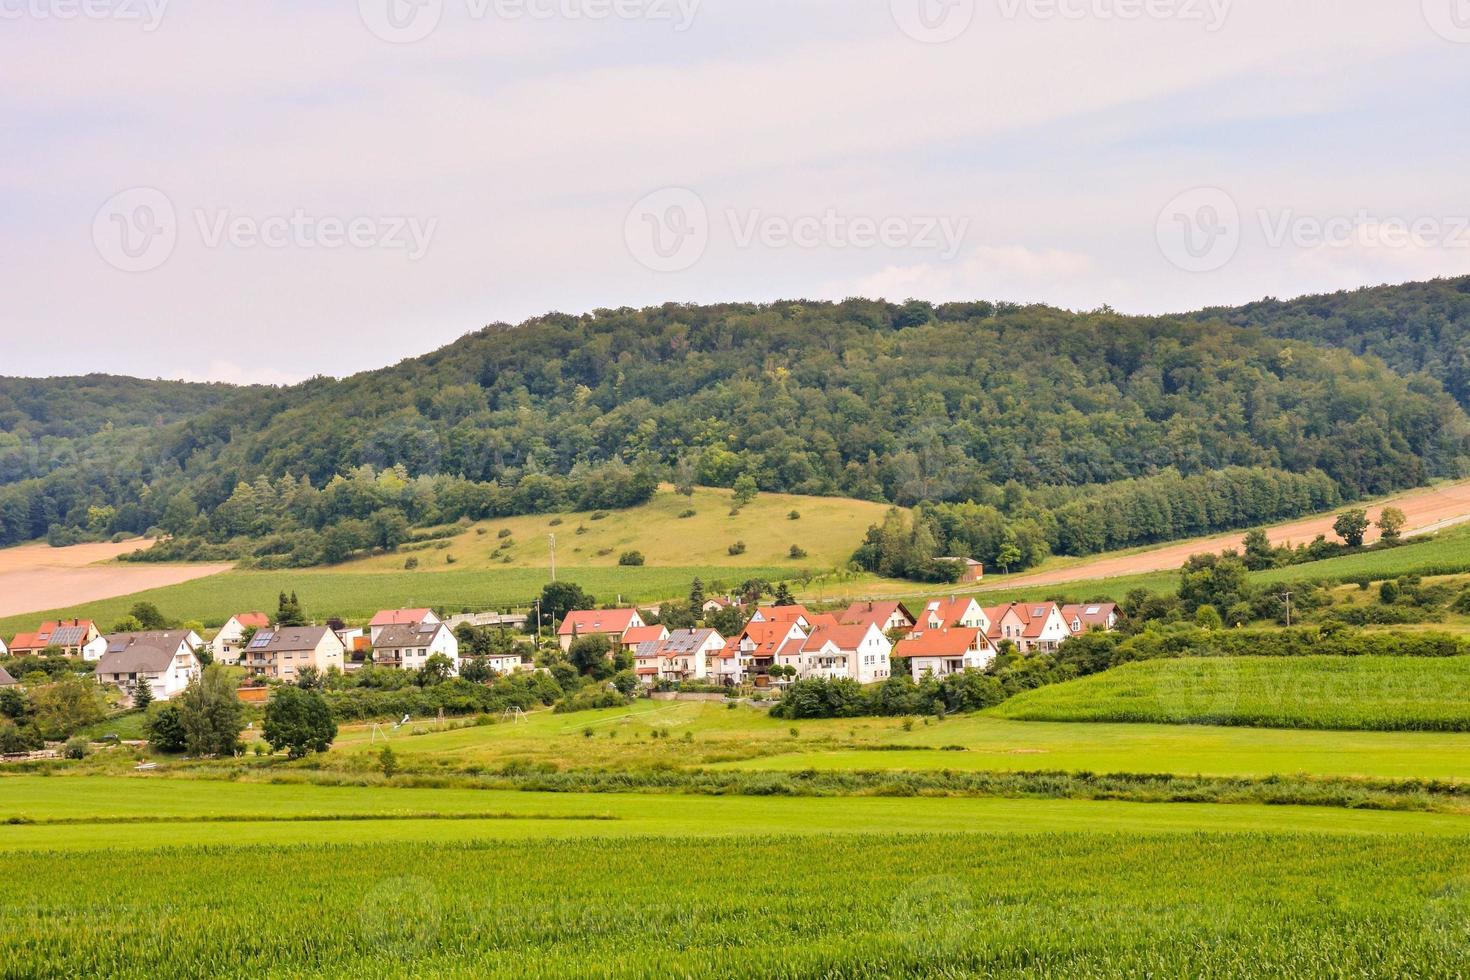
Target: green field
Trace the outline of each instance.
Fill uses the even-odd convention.
[[[1365,729],[1392,731],[1470,731],[1470,658],[1358,657],[1300,657],[1184,658],[1128,664],[1085,678],[1024,693],[991,710],[996,716],[1027,721],[1116,722],[1241,725],[1276,728]]]
[[[729,711],[720,704],[640,701],[631,707],[565,715],[537,712],[523,722],[434,732],[432,722],[417,723],[418,735],[396,736],[391,744],[405,766],[428,772],[468,772],[495,769],[512,762],[547,764],[563,769],[598,768],[696,767],[783,770],[937,770],[1025,772],[1050,771],[1264,777],[1308,773],[1321,776],[1456,780],[1470,777],[1470,734],[1430,732],[1326,732],[1160,724],[1081,724],[1014,721],[985,713],[924,722],[890,717],[787,722],[750,709]],[[373,742],[371,727],[344,728],[334,750],[317,764],[350,773],[370,766],[383,741]],[[650,738],[654,730],[670,732],[667,740]],[[937,751],[955,745],[964,751]]]
[[[468,839],[376,844],[169,849],[178,828],[166,828],[149,850],[9,854],[0,955],[10,975],[502,976],[812,976],[851,977],[991,975],[1352,976],[1460,975],[1469,970],[1470,840],[1261,835],[968,834],[959,814],[911,835],[893,831],[843,838],[764,834],[703,841],[685,836],[507,842]]]
[[[9,636],[46,618],[79,617],[95,619],[105,630],[139,601],[153,602],[169,617],[218,625],[235,612],[257,609],[274,611],[280,591],[297,591],[309,615],[321,619],[336,615],[348,621],[365,621],[379,609],[424,606],[454,611],[527,608],[550,579],[549,569],[504,569],[420,572],[356,572],[327,569],[264,572],[232,571],[178,585],[59,610],[14,616],[0,621],[0,633]],[[791,571],[783,568],[682,567],[590,568],[558,565],[558,580],[578,583],[602,602],[652,602],[686,594],[694,577],[734,588],[750,577],[777,578]]]

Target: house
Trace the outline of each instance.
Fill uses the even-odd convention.
[[[371,643],[368,628],[362,627],[346,627],[334,631],[344,647],[344,670],[354,670],[371,661]]]
[[[801,677],[833,679],[847,677],[864,684],[886,680],[890,675],[892,645],[876,620],[863,624],[850,624],[833,627],[818,627],[802,644],[799,669]]]
[[[973,597],[948,597],[929,600],[916,618],[913,632],[960,628],[975,628],[988,633],[990,623],[985,611]]]
[[[295,679],[302,669],[311,666],[324,673],[332,667],[343,668],[344,650],[342,642],[330,627],[284,627],[259,630],[247,645],[239,663],[253,676],[290,681]]]
[[[808,634],[795,622],[752,621],[732,643],[738,654],[738,674],[751,680],[759,687],[770,686],[770,668],[777,666],[790,666],[801,672],[801,651]]]
[[[704,681],[707,676],[709,655],[722,651],[725,646],[725,640],[717,631],[710,629],[688,629],[674,631],[660,645],[660,675],[662,679],[676,681]]]
[[[200,675],[201,665],[195,651],[205,645],[203,639],[192,630],[170,630],[112,634],[104,637],[105,651],[97,663],[95,675],[99,683],[112,684],[132,695],[141,684],[149,684],[154,700],[165,701],[183,692],[191,680]]]
[[[738,604],[734,600],[727,597],[710,597],[704,602],[701,608],[702,613],[707,616],[729,608],[738,608]]]
[[[631,648],[635,648],[642,644],[651,642],[659,645],[668,638],[670,634],[666,627],[660,625],[632,627],[625,632],[622,639],[624,646]]]
[[[744,676],[741,666],[740,652],[737,644],[732,641],[727,641],[720,650],[709,653],[706,658],[706,679],[708,683],[730,687],[737,686],[743,682]]]
[[[797,604],[783,606],[758,607],[752,616],[751,622],[786,623],[795,623],[805,630],[809,630],[811,626],[811,614],[804,606]]]
[[[36,632],[18,634],[9,645],[9,655],[13,657],[40,655],[53,648],[70,657],[80,657],[89,662],[99,661],[106,650],[106,645],[94,623],[89,620],[46,621]]]
[[[942,677],[972,669],[979,670],[991,665],[997,654],[981,629],[968,627],[957,627],[928,630],[917,630],[895,646],[894,656],[908,659],[913,678],[917,683],[927,675]]]
[[[1054,603],[1037,603],[1025,604],[1014,603],[985,610],[991,624],[987,635],[993,645],[1009,640],[1022,653],[1055,651],[1071,634],[1058,605]]]
[[[483,659],[485,666],[499,675],[503,675],[520,671],[525,665],[525,660],[522,654],[516,653],[505,653],[503,654],[490,654]]]
[[[957,563],[964,566],[964,570],[959,581],[966,584],[980,582],[984,577],[984,567],[982,563],[972,558],[949,557],[935,559],[939,562]]]
[[[370,642],[373,647],[377,647],[380,633],[389,626],[413,626],[426,622],[438,624],[441,620],[429,609],[425,608],[378,611],[369,623]]]
[[[0,657],[4,657],[8,656],[8,648],[2,636],[0,638]]]
[[[373,646],[373,664],[379,667],[416,671],[424,667],[430,657],[442,654],[453,663],[452,673],[458,675],[460,668],[459,644],[456,635],[445,625],[437,620],[410,624],[395,624],[382,627]]]
[[[604,635],[609,637],[615,650],[625,646],[624,637],[629,630],[647,626],[637,609],[613,609],[615,610],[570,611],[558,627],[558,641],[563,652],[567,652],[576,638],[592,635]]]
[[[243,646],[242,640],[247,629],[257,630],[270,627],[270,618],[264,613],[258,612],[236,613],[224,624],[211,642],[211,650],[215,661],[228,664],[235,664],[239,661]]]
[[[18,682],[3,668],[0,668],[0,688],[14,686],[18,686]]]
[[[1072,635],[1076,635],[1094,630],[1111,631],[1115,628],[1118,618],[1116,605],[1111,603],[1084,604],[1062,606],[1062,617]]]
[[[843,625],[864,625],[872,622],[884,633],[911,629],[915,624],[915,618],[903,603],[894,601],[882,602],[867,601],[853,604],[838,618]]]

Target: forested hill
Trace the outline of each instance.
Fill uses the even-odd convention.
[[[1259,327],[1271,335],[1377,356],[1401,374],[1424,372],[1439,381],[1463,406],[1470,410],[1470,276],[1395,286],[1384,286],[1283,301],[1270,299],[1233,309],[1211,309],[1192,315],[1194,319],[1223,321],[1238,325]]]
[[[603,485],[646,487],[649,475],[728,486],[747,473],[764,489],[893,501],[971,500],[1003,506],[1022,488],[1069,488],[1176,471],[1186,476],[1233,467],[1266,467],[1306,474],[1320,469],[1350,498],[1462,472],[1470,452],[1470,423],[1451,397],[1425,378],[1410,381],[1349,353],[1214,322],[970,304],[852,302],[687,306],[547,316],[516,327],[494,325],[422,358],[340,381],[319,379],[286,389],[243,389],[177,423],[146,427],[146,449],[92,468],[72,467],[0,488],[0,542],[39,536],[55,524],[134,532],[162,523],[171,502],[176,522],[214,513],[242,483],[291,478],[318,488],[364,464],[433,479],[399,502],[411,522],[597,502]],[[299,521],[323,521],[302,496]],[[354,506],[345,491],[331,507]]]

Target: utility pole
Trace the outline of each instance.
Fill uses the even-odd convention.
[[[551,578],[552,582],[556,582],[556,535],[553,533],[549,535],[551,570]]]
[[[1286,607],[1286,627],[1290,629],[1291,623],[1291,603],[1293,592],[1286,591],[1279,596],[1285,601]]]

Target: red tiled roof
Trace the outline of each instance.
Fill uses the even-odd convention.
[[[234,617],[243,627],[265,628],[270,626],[270,620],[267,614],[260,612],[237,613]]]
[[[980,640],[980,630],[972,628],[929,630],[916,633],[898,643],[894,651],[894,657],[958,657],[977,648],[983,648],[987,645]]]
[[[817,650],[829,642],[840,650],[847,651],[856,650],[869,633],[869,624],[848,624],[835,627],[822,627],[813,631],[803,646],[803,650]]]
[[[621,636],[629,630],[638,612],[633,609],[618,609],[614,610],[580,611],[569,612],[559,627],[558,635],[609,634]]]
[[[811,615],[804,606],[797,604],[786,606],[778,606],[760,607],[757,611],[765,621],[777,623],[794,623],[800,618],[810,621]]]
[[[915,619],[901,602],[888,601],[886,602],[860,602],[851,604],[840,618],[844,625],[861,625],[870,622],[877,624],[881,630],[887,621],[896,613],[900,614],[911,623]]]
[[[396,625],[416,625],[432,614],[432,609],[401,609],[379,611],[370,622],[370,627],[378,627]]]
[[[623,637],[623,643],[632,646],[646,642],[659,642],[665,639],[667,635],[667,629],[659,624],[654,626],[631,627],[626,630]]]
[[[935,599],[926,602],[923,612],[916,618],[919,625],[926,625],[931,613],[939,619],[943,628],[951,628],[959,625],[961,619],[969,610],[973,600],[968,597],[951,597]]]
[[[17,634],[10,645],[10,650],[42,650],[52,645],[69,646],[81,646],[81,642],[55,643],[55,636],[59,630],[69,630],[67,640],[83,640],[95,627],[91,620],[64,620],[62,621],[46,621],[34,632]],[[80,635],[73,635],[79,630]]]

